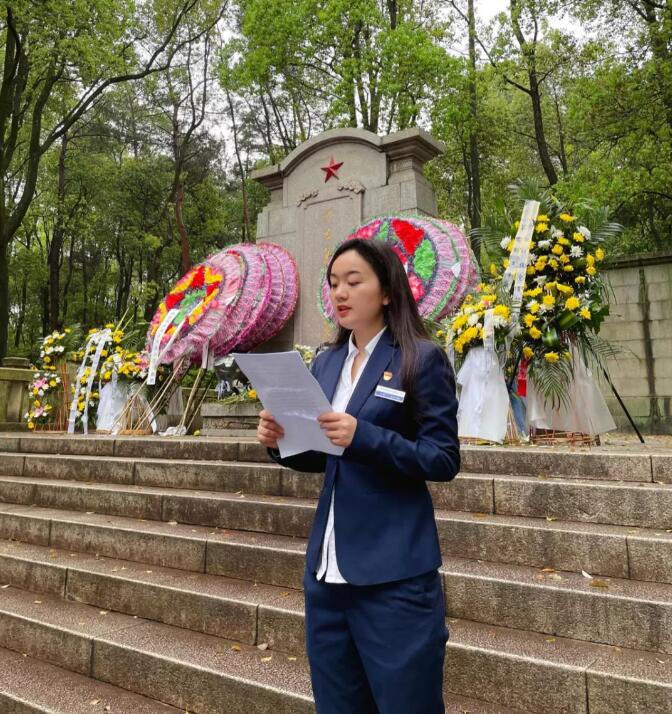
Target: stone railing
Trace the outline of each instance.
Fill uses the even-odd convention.
[[[5,358],[0,364],[0,430],[12,430],[25,429],[26,425],[23,417],[28,407],[28,400],[27,385],[32,381],[34,370],[30,368],[28,360],[21,358]]]

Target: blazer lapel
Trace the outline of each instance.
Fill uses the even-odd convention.
[[[348,404],[345,412],[355,417],[370,394],[375,388],[385,369],[389,365],[394,353],[393,339],[389,328],[382,334],[380,339],[363,370]]]
[[[330,404],[333,400],[335,391],[339,381],[343,365],[348,353],[348,343],[346,342],[339,346],[328,356],[329,358],[324,366],[324,372],[321,380],[320,380],[322,388]]]

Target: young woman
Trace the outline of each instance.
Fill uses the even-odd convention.
[[[325,479],[308,545],[304,581],[306,604],[306,641],[317,714],[441,714],[444,710],[442,691],[444,653],[448,634],[445,624],[444,598],[438,569],[441,559],[432,503],[425,481],[449,481],[459,472],[460,458],[456,419],[457,405],[453,373],[443,351],[428,339],[401,262],[391,248],[380,241],[352,239],[338,247],[327,268],[331,299],[339,323],[335,343],[315,359],[311,369],[334,409],[318,418],[331,442],[346,448],[340,457],[311,451],[281,460],[276,446],[284,431],[269,412],[262,410],[257,435],[276,462],[300,471],[325,472]]]

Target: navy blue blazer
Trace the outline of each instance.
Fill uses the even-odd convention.
[[[355,585],[370,585],[404,579],[435,569],[442,563],[432,501],[425,481],[450,481],[460,469],[460,456],[457,432],[457,403],[453,371],[443,351],[430,341],[418,341],[418,361],[413,388],[417,417],[412,416],[408,398],[401,404],[375,395],[377,384],[401,390],[401,352],[388,329],[384,332],[365,366],[346,409],[358,422],[351,445],[339,457],[312,450],[282,459],[277,451],[268,449],[272,459],[282,465],[299,471],[326,472],[307,549],[306,564],[309,573],[317,570],[329,511],[332,489],[337,482],[334,501],[336,548],[339,570],[348,582]],[[349,350],[346,343],[318,355],[310,368],[331,403]],[[384,381],[383,372],[392,372],[392,378]]]

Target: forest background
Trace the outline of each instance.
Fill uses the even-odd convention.
[[[670,251],[672,213],[672,1],[666,0],[226,0],[18,0],[4,3],[0,16],[0,354],[33,355],[40,337],[56,327],[77,323],[85,329],[128,316],[140,327],[153,315],[159,300],[188,266],[230,243],[255,240],[256,215],[268,199],[263,188],[245,177],[252,168],[278,162],[304,140],[329,128],[351,126],[383,134],[418,125],[446,143],[446,152],[426,167],[439,201],[440,215],[469,231],[506,206],[508,185],[519,179],[536,180],[570,203],[587,199],[606,206],[626,230],[608,246],[608,255]]]

